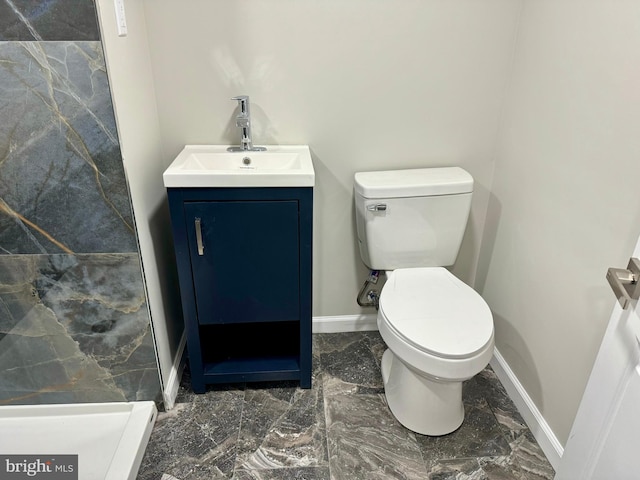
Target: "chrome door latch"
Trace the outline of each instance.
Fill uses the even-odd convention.
[[[638,300],[640,297],[640,260],[634,257],[630,259],[627,269],[613,268],[608,269],[606,277],[618,300],[622,308],[626,309],[632,300]]]

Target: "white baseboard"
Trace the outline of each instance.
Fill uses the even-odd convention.
[[[370,331],[374,331],[378,330],[376,320],[378,315],[374,314],[362,314],[360,315],[326,316],[318,317],[313,317],[312,322],[312,329],[313,333],[332,333],[347,332]]]
[[[558,470],[561,458],[563,454],[563,448],[561,444],[537,407],[511,369],[504,358],[496,348],[490,364],[531,431],[549,461],[555,470]]]
[[[178,347],[167,383],[163,392],[164,409],[168,410],[172,409],[175,403],[183,371],[185,367],[186,360],[183,354],[186,346],[186,332],[184,332],[179,344]]]

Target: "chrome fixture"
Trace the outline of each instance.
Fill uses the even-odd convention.
[[[633,257],[629,261],[627,269],[613,268],[608,269],[606,277],[618,300],[622,308],[626,309],[632,301],[640,299],[640,259]]]
[[[194,221],[195,227],[197,245],[198,255],[203,257],[204,253],[204,246],[202,234],[201,223],[201,218],[197,217],[196,217]]]
[[[249,96],[245,95],[241,95],[232,98],[232,100],[238,101],[240,112],[236,117],[236,126],[241,129],[241,139],[240,146],[236,147],[229,147],[227,151],[263,151],[267,149],[264,147],[256,147],[252,145],[251,128],[250,109]]]
[[[380,271],[375,270],[371,270],[367,279],[364,283],[357,296],[357,304],[363,307],[374,306],[378,311],[379,305],[379,298],[380,294],[378,290],[373,289],[367,290],[368,286],[377,284],[380,275]],[[366,300],[362,299],[366,291],[366,294]]]
[[[375,212],[382,211],[386,211],[387,209],[387,204],[381,203],[377,204],[371,204],[367,205],[366,209],[369,211]]]

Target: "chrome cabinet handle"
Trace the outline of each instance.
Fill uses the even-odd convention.
[[[627,269],[613,268],[608,269],[606,277],[623,310],[627,308],[632,300],[638,300],[640,297],[640,260],[634,257],[630,259]]]
[[[195,229],[197,245],[198,253],[199,257],[204,255],[204,246],[202,237],[201,226],[201,218],[197,217],[195,219]]]

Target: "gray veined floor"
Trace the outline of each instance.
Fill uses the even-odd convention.
[[[209,387],[206,394],[198,395],[191,393],[187,377],[180,390],[175,408],[159,415],[139,472],[138,480],[247,479],[345,480],[358,479],[474,479],[553,479],[553,470],[494,373],[488,368],[464,385],[465,422],[455,433],[441,437],[420,436],[402,427],[391,414],[385,402],[379,365],[385,346],[377,332],[314,334],[314,373],[312,389],[304,390],[291,383],[252,384]]]

